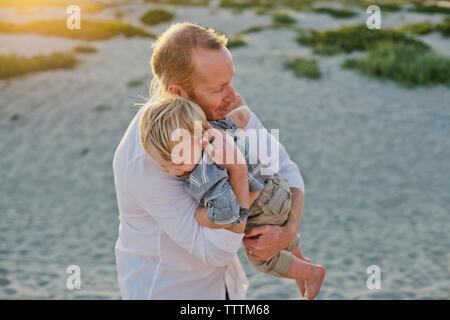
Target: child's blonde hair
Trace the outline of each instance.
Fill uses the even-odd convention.
[[[179,141],[173,141],[171,137],[173,132],[178,129],[186,129],[194,138],[194,121],[201,121],[202,125],[201,136],[206,128],[207,119],[202,109],[196,103],[184,98],[178,97],[168,97],[153,103],[145,109],[140,119],[139,128],[141,143],[146,153],[150,155],[149,150],[152,146],[165,161],[171,161],[171,154],[172,150]]]

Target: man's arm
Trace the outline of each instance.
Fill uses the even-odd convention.
[[[180,246],[205,264],[217,267],[222,267],[231,263],[242,243],[243,234],[223,229],[211,229],[199,225],[194,216],[199,203],[185,191],[183,184],[175,183],[167,180],[168,178],[160,169],[148,160],[141,159],[149,162],[142,165],[133,166],[133,170],[128,170],[123,186],[129,196],[143,211],[154,219],[158,228]],[[246,173],[242,173],[238,175],[246,177]],[[232,171],[229,176],[234,176]],[[241,183],[238,178],[236,183]]]
[[[245,235],[243,241],[247,251],[252,250],[252,259],[257,260],[268,260],[280,251],[288,246],[294,240],[297,233],[303,210],[303,206],[304,200],[303,193],[300,189],[294,188],[290,188],[292,193],[291,206],[291,210],[286,224],[282,226],[270,225],[255,227],[248,231]],[[260,236],[256,239],[251,239],[255,236]]]
[[[284,147],[277,142],[279,145],[279,173],[287,179],[292,193],[291,208],[287,222],[284,226],[263,226],[253,228],[246,233],[244,241],[247,251],[252,250],[252,258],[256,260],[267,260],[271,258],[278,252],[284,248],[294,240],[297,233],[301,217],[303,212],[304,200],[304,183],[297,165],[291,161]],[[254,114],[253,117],[246,129],[265,129]],[[258,235],[260,236],[256,239],[249,238]],[[276,139],[272,139],[271,141],[276,141]]]
[[[226,266],[231,263],[241,245],[243,234],[223,229],[211,229],[199,225],[195,218],[195,213],[198,208],[198,202],[186,192],[182,184],[175,184],[162,173],[159,167],[155,166],[145,153],[141,158],[133,161],[143,161],[143,163],[134,165],[127,172],[123,187],[128,195],[135,200],[140,207],[157,222],[158,227],[170,237],[173,241],[206,264],[218,267]],[[239,201],[248,208],[248,187],[241,187],[247,185],[247,168],[245,164],[234,164],[226,164],[229,175],[229,182]],[[212,141],[212,147],[216,147],[214,156],[224,158],[224,152],[217,142]],[[239,150],[234,148],[236,157],[243,157]],[[215,136],[215,139],[226,138],[227,134]],[[228,144],[232,142],[225,140]]]

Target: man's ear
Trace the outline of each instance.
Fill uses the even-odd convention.
[[[188,98],[187,92],[181,87],[178,85],[174,84],[170,84],[168,87],[168,90],[171,95],[176,95],[184,98]]]

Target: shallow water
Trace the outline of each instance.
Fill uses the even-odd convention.
[[[318,299],[448,299],[450,287],[449,189],[450,185],[450,90],[443,86],[406,89],[390,81],[378,81],[339,67],[347,56],[319,57],[318,62],[323,74],[321,80],[295,78],[292,73],[282,68],[282,62],[287,58],[312,55],[310,49],[296,44],[294,31],[269,30],[248,35],[248,47],[232,50],[236,72],[233,84],[267,128],[279,128],[281,141],[300,168],[306,185],[305,207],[300,228],[303,252],[316,263],[326,266],[328,272]],[[114,247],[117,238],[118,216],[111,166],[114,151],[136,109],[137,95],[147,95],[145,82],[150,80],[150,40],[120,38],[91,42],[100,52],[81,56],[84,62],[73,70],[51,71],[0,82],[0,254],[0,299],[120,299],[115,272]],[[212,10],[205,8],[174,8],[178,21],[186,20],[215,27],[228,33],[236,32],[251,26],[270,23],[270,16],[256,16],[249,12],[235,15],[226,10]],[[293,281],[261,274],[251,269],[241,249],[239,254],[250,283],[248,299],[299,299],[300,295]],[[70,50],[81,41],[31,35],[0,35],[0,53],[36,54]],[[357,18],[337,20],[324,15],[300,13],[299,26],[321,29],[365,22],[364,10]],[[81,290],[67,290],[68,265],[80,265],[82,279]],[[377,264],[381,269],[381,290],[368,290],[366,268]],[[442,54],[449,55],[449,40],[437,34],[421,37]],[[424,20],[429,15],[394,13],[385,18],[392,24]],[[136,23],[143,7],[132,5],[124,7],[124,20]],[[143,81],[142,86],[128,87],[127,82],[138,79]],[[149,30],[160,33],[167,25],[163,24]],[[106,17],[115,13],[106,11],[99,14]]]

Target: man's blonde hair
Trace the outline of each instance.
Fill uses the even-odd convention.
[[[206,130],[207,119],[202,109],[195,103],[187,99],[179,97],[167,97],[167,98],[157,101],[146,108],[141,116],[139,126],[140,137],[142,145],[146,153],[150,156],[149,148],[155,148],[155,150],[164,160],[172,162],[171,152],[174,147],[179,141],[172,141],[172,133],[178,129],[186,129],[193,139],[196,133],[203,135],[204,130]],[[202,131],[198,133],[195,132],[195,121],[201,121],[201,127]]]
[[[189,95],[193,97],[193,80],[195,73],[195,65],[191,55],[194,48],[213,49],[219,49],[227,44],[228,38],[224,35],[217,33],[211,28],[207,29],[194,24],[184,22],[172,24],[158,39],[153,45],[154,50],[151,60],[151,64],[154,77],[150,89],[151,97],[158,91],[160,96],[168,96],[168,85],[175,84],[186,90]]]

